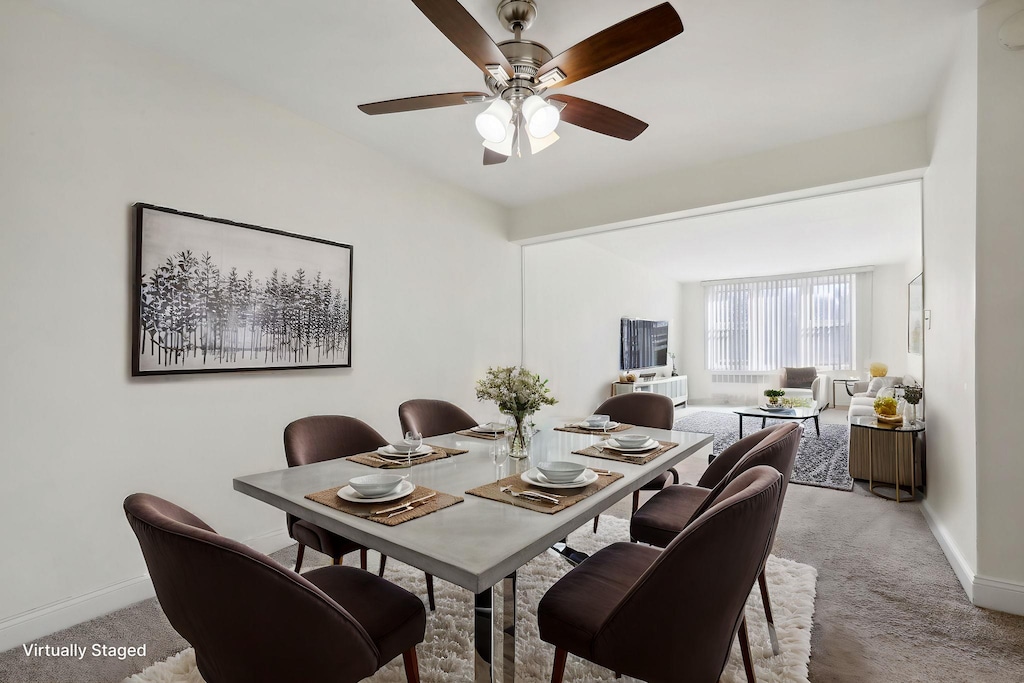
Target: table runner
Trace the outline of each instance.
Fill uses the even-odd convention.
[[[595,482],[581,489],[552,489],[527,484],[519,474],[511,475],[494,482],[465,491],[468,494],[548,514],[554,514],[590,496],[623,477],[622,473],[610,472],[606,475],[600,475]],[[499,490],[504,486],[510,486],[516,491],[532,490],[561,496],[560,502],[556,504],[537,502],[521,497],[514,497]]]
[[[490,440],[498,440],[507,436],[506,432],[492,433],[476,432],[470,429],[462,430],[456,432],[457,434],[467,436]]]
[[[629,424],[621,423],[614,428],[606,430],[596,430],[578,427],[570,423],[559,427],[555,427],[555,431],[560,431],[573,433],[586,434],[596,436],[602,436],[610,433],[621,432],[635,427]]]
[[[355,503],[341,499],[336,494],[344,485],[305,495],[305,498],[351,515],[389,526],[394,526],[456,504],[463,502],[464,498],[441,492],[422,486],[416,486],[414,490],[405,497],[395,500],[373,504],[369,503]],[[385,515],[372,515],[373,512],[399,506],[406,502],[431,494],[436,494],[433,498],[416,505],[410,510],[392,517]]]
[[[406,468],[469,452],[465,449],[448,448],[437,446],[431,446],[433,452],[429,455],[413,459],[409,464],[402,460],[391,461],[381,458],[375,451],[349,456],[346,459],[357,463],[376,468],[391,469]]]
[[[661,446],[649,452],[643,454],[643,457],[633,457],[622,454],[609,447],[599,448],[596,444],[573,452],[575,454],[636,464],[646,464],[667,452],[678,446],[678,443],[663,441],[658,441]]]

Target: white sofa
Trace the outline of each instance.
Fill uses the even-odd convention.
[[[854,393],[851,400],[847,419],[860,416],[874,417],[874,401],[879,392],[900,384],[919,384],[910,374],[902,376],[895,376],[875,377],[868,381],[857,382],[854,386]]]

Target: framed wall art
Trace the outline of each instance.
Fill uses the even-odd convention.
[[[908,286],[908,353],[921,355],[923,351],[924,330],[923,325],[923,272],[913,279]]]
[[[133,299],[132,376],[351,366],[351,307],[353,250],[350,245],[140,203],[135,205],[135,273]]]

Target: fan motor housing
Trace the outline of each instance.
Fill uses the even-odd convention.
[[[534,0],[500,0],[497,9],[497,15],[503,26],[511,32],[515,33],[517,23],[521,30],[526,30],[531,26],[537,15],[537,7]]]

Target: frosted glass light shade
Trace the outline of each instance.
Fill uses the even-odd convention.
[[[498,99],[493,102],[486,110],[478,115],[475,120],[476,127],[481,136],[489,142],[498,143],[504,141],[507,136],[508,124],[512,117],[512,108],[506,101]]]
[[[533,94],[523,102],[522,110],[526,120],[528,133],[533,137],[539,139],[545,138],[553,132],[559,123],[560,117],[558,109],[539,96]]]
[[[504,129],[502,139],[494,143],[488,140],[483,141],[483,146],[507,157],[512,155],[512,149],[514,138],[514,126],[510,121]]]
[[[538,139],[527,131],[532,155],[533,154],[537,154],[545,149],[558,140],[559,136],[554,132],[543,138]]]

